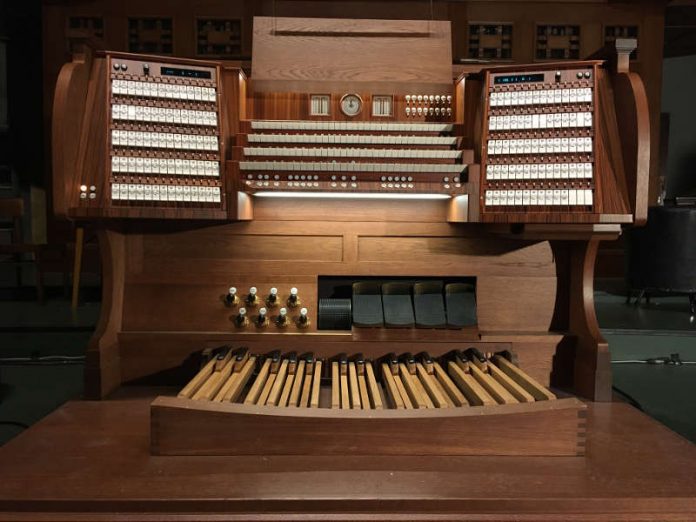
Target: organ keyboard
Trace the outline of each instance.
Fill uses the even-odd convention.
[[[313,353],[279,352],[255,354],[244,348],[234,350],[225,347],[207,352],[209,358],[176,398],[160,397],[152,405],[154,452],[165,455],[201,454],[220,455],[253,455],[261,447],[265,454],[287,453],[307,455],[334,454],[336,448],[349,448],[353,454],[410,455],[414,448],[406,441],[413,439],[419,423],[425,421],[449,455],[523,454],[531,450],[537,454],[578,454],[585,429],[580,423],[585,405],[571,397],[559,397],[512,362],[514,355],[508,351],[484,354],[476,348],[459,349],[434,357],[424,351],[416,355],[391,353],[374,359],[359,354],[322,357]],[[493,448],[485,441],[487,432],[498,423],[497,415],[506,415],[515,423],[516,437],[500,442]],[[560,443],[545,448],[544,422],[550,422]],[[418,445],[419,454],[437,454],[437,448]],[[376,431],[388,444],[376,445],[369,442]],[[241,444],[247,433],[254,436],[253,444]],[[323,436],[325,425],[333,426],[329,437]],[[211,430],[224,431],[224,438],[212,435]],[[282,445],[274,434],[283,432]],[[273,434],[262,427],[274,426]]]
[[[452,134],[455,125],[446,123],[412,123],[292,121],[265,121],[253,120],[248,123],[249,134],[238,136],[239,146],[235,152],[241,183],[240,189],[251,193],[279,191],[308,192],[366,192],[458,195],[466,192],[467,164],[473,157],[472,151],[464,151],[457,147],[461,140]]]
[[[212,358],[181,391],[178,396],[182,398],[263,406],[350,409],[398,409],[443,408],[525,403],[541,400],[554,400],[557,396],[511,362],[511,354],[507,352],[485,356],[474,348],[449,354],[438,361],[425,353],[415,357],[410,354],[384,356],[383,361],[366,360],[361,354],[351,357],[343,354],[329,361],[318,359],[312,353],[299,356],[293,352],[281,356],[278,351],[265,356],[250,355],[246,349],[235,352],[228,348]]]

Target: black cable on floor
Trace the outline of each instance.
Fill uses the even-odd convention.
[[[621,396],[630,404],[641,411],[644,411],[643,407],[640,404],[636,399],[626,392],[616,387],[617,386],[612,386],[612,388],[615,392]]]
[[[675,353],[666,358],[666,356],[643,359],[611,360],[611,364],[637,364],[660,365],[671,365],[675,366],[690,365],[696,364],[696,361],[685,361],[681,360],[679,353]]]
[[[84,364],[86,356],[68,356],[62,355],[40,356],[23,357],[8,357],[0,358],[0,366],[48,366]]]
[[[0,425],[7,425],[19,427],[23,429],[28,429],[30,425],[17,421],[6,421],[0,420]]]

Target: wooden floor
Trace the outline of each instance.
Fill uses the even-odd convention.
[[[149,457],[149,403],[156,392],[142,389],[136,396],[102,402],[70,402],[0,449],[0,520],[278,520],[281,516],[298,520],[687,520],[696,520],[696,448],[690,443],[626,404],[590,404],[587,457],[347,457],[339,455],[328,457]]]

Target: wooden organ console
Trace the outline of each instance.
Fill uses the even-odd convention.
[[[90,350],[89,391],[94,396],[108,395],[118,384],[178,369],[182,376],[203,368],[177,397],[159,397],[152,405],[152,451],[156,454],[238,454],[299,452],[329,454],[341,438],[356,453],[486,454],[583,455],[585,405],[573,396],[606,401],[610,395],[608,356],[583,290],[590,282],[597,239],[617,236],[618,226],[644,214],[645,193],[636,194],[637,172],[626,174],[624,158],[647,143],[621,139],[611,69],[601,60],[484,69],[452,80],[448,23],[368,22],[368,34],[359,33],[351,21],[319,20],[298,28],[296,20],[257,18],[251,79],[242,70],[224,64],[106,52],[88,56],[90,82],[83,107],[82,139],[68,170],[56,162],[58,207],[70,218],[100,220],[108,281],[103,325]],[[67,149],[60,141],[75,134],[60,102],[74,81],[58,88],[54,121],[57,156]],[[543,402],[511,396],[508,371],[539,388]],[[521,436],[491,445],[485,434],[501,419],[524,429]],[[318,328],[325,319],[318,302],[343,308],[345,329]],[[443,280],[473,287],[466,305],[444,300]],[[467,326],[415,317],[443,312],[474,316]],[[360,74],[348,74],[356,59],[338,46],[370,46],[370,58],[360,58]],[[397,45],[412,59],[389,70],[380,69]],[[429,430],[416,428],[426,421],[443,429],[442,448],[428,445]],[[279,447],[263,434],[269,422],[289,434]],[[323,443],[312,432],[317,421],[337,426]],[[371,443],[373,431],[399,442],[389,449]],[[299,54],[290,70],[281,60],[291,52]],[[521,228],[486,228],[486,223],[525,225]],[[546,390],[548,385],[567,390],[560,399]],[[428,352],[427,365],[407,353]],[[515,355],[515,364],[496,354],[501,350]],[[435,288],[424,295],[415,291],[418,285]],[[258,446],[242,442],[254,432]],[[639,81],[631,95],[642,101]],[[322,42],[311,51],[305,38]],[[466,349],[482,356],[461,358]],[[636,126],[648,126],[637,112]],[[238,363],[230,355],[247,353]]]
[[[201,486],[204,472],[225,470],[230,492],[208,482],[198,493],[175,487],[176,478],[154,479],[157,498],[195,497],[191,505],[173,500],[173,511],[202,514],[228,510],[251,519],[290,513],[317,518],[361,519],[368,512],[412,520],[469,513],[510,519],[542,513],[562,517],[654,512],[612,484],[599,493],[592,480],[609,481],[609,459],[629,469],[631,459],[610,422],[611,376],[608,348],[597,326],[592,293],[595,255],[600,241],[619,237],[623,225],[640,225],[646,218],[650,128],[642,81],[627,68],[630,40],[584,60],[470,68],[456,79],[452,73],[449,22],[255,18],[251,74],[232,63],[82,50],[62,69],[56,90],[53,117],[54,208],[59,216],[93,223],[99,230],[104,272],[104,295],[100,322],[87,350],[86,393],[105,412],[101,427],[128,420],[137,399],[118,400],[140,389],[139,434],[149,421],[150,455],[144,455],[144,433],[138,455],[124,457],[146,475],[169,473]],[[519,465],[535,477],[514,487],[533,503],[492,506],[506,494],[491,485]],[[481,502],[479,508],[443,483],[451,465],[457,467],[455,483]],[[123,489],[147,512],[157,509],[148,493]],[[646,421],[624,408],[614,415],[637,427]],[[486,462],[501,469],[496,480],[479,468]],[[394,469],[396,482],[374,473],[379,469]],[[195,456],[212,458],[197,472]],[[544,484],[532,493],[525,483]],[[605,493],[618,503],[595,499]]]

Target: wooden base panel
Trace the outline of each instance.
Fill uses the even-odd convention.
[[[115,400],[70,402],[0,448],[0,521],[86,521],[301,520],[420,521],[424,520],[529,521],[667,520],[680,522],[696,519],[696,484],[693,480],[696,452],[693,444],[626,404],[588,403],[586,457],[370,456],[350,456],[342,450],[326,456],[261,455],[213,457],[153,457],[149,451],[150,403],[160,390],[124,386]],[[286,436],[280,429],[272,428],[279,440]],[[508,436],[517,437],[519,429],[509,429]]]
[[[151,405],[151,450],[154,455],[325,455],[479,455],[578,456],[584,454],[586,425],[585,420],[586,406],[577,399],[570,398],[532,403],[441,409],[401,410],[354,410],[319,408],[284,408],[228,403],[215,403],[163,396],[157,398]]]

